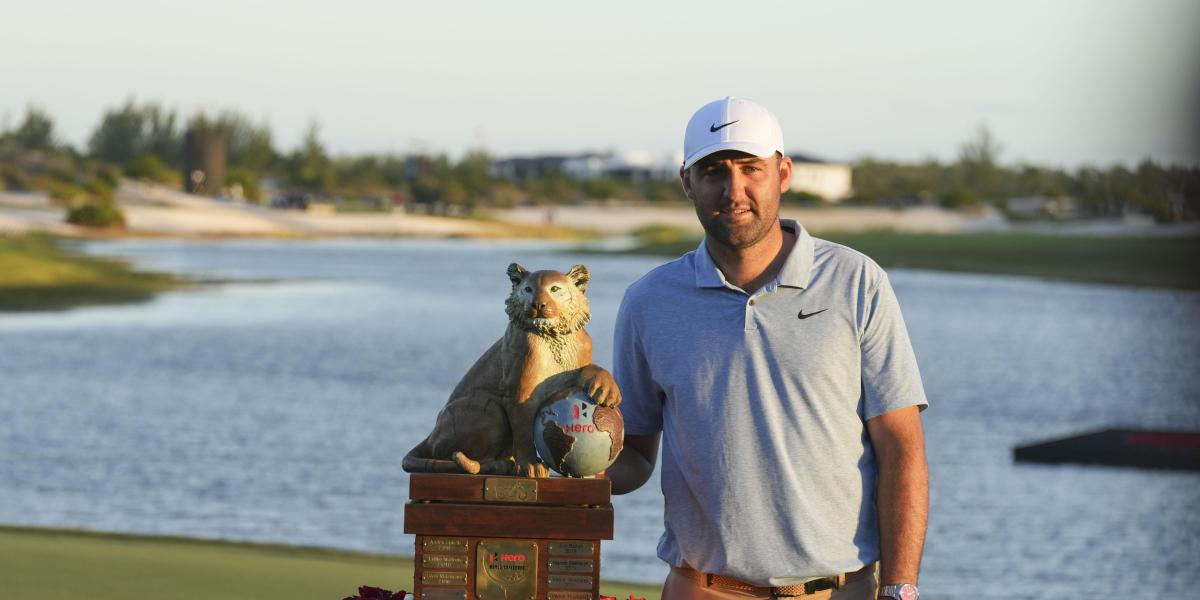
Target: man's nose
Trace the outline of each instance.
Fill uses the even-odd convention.
[[[726,173],[724,184],[724,197],[730,200],[739,200],[745,197],[746,176],[736,168],[730,168]]]

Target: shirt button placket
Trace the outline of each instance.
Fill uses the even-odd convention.
[[[745,331],[752,331],[757,330],[755,315],[755,310],[756,298],[752,297],[747,301],[747,305],[745,311]]]

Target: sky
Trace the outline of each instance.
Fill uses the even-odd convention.
[[[1200,2],[1185,0],[840,1],[744,2],[475,2],[172,0],[0,0],[0,127],[15,127],[31,104],[50,113],[63,140],[82,147],[105,112],[131,99],[160,102],[186,116],[234,109],[270,126],[278,150],[295,148],[309,122],[317,122],[321,138],[334,154],[430,151],[457,155],[479,147],[497,156],[594,151],[639,151],[662,157],[679,152],[685,121],[701,104],[730,94],[755,99],[779,116],[788,150],[833,160],[854,160],[869,156],[893,160],[954,159],[961,143],[985,125],[1002,144],[1001,162],[1067,167],[1133,164],[1143,159],[1200,165]]]

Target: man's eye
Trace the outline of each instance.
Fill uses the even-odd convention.
[[[560,287],[556,285],[557,286],[552,286],[550,289],[551,292],[557,293],[561,289]]]

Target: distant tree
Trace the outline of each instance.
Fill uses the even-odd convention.
[[[228,141],[227,158],[230,168],[244,169],[256,173],[263,173],[275,162],[277,154],[273,144],[271,131],[266,123],[257,124],[248,117],[232,110],[221,112],[214,124],[225,131]]]
[[[335,180],[335,174],[332,162],[319,138],[319,125],[313,121],[309,126],[299,148],[288,157],[286,169],[286,177],[289,183],[318,193],[328,193],[332,190]]]
[[[616,198],[621,192],[622,185],[618,181],[608,178],[597,178],[582,182],[581,190],[586,198],[598,200],[605,200]]]
[[[38,108],[31,106],[26,109],[25,116],[21,124],[13,130],[0,134],[0,146],[7,147],[17,151],[50,151],[56,149],[56,143],[54,133],[54,123],[48,114]]]
[[[919,164],[906,164],[867,158],[858,162],[854,167],[854,177],[855,199],[866,204],[891,203],[903,204],[928,201],[939,196],[947,189],[956,184],[951,181],[958,177],[949,168],[931,159]]]
[[[459,182],[463,188],[465,193],[474,200],[485,196],[492,182],[489,170],[492,160],[484,150],[474,150],[467,153],[453,169],[453,178]]]
[[[532,182],[530,190],[530,200],[538,205],[549,205],[569,203],[575,201],[579,192],[578,188],[559,171],[553,171]]]
[[[156,103],[148,102],[140,106],[130,99],[121,108],[107,110],[99,125],[88,140],[89,153],[92,157],[124,165],[145,154],[153,154],[172,168],[180,168],[182,164],[182,136],[176,125],[176,115],[174,111],[166,109]]]
[[[962,184],[974,192],[977,197],[987,201],[994,201],[1000,199],[1001,193],[1002,174],[997,161],[1003,148],[985,125],[980,125],[976,132],[959,147],[959,167],[961,168]]]

